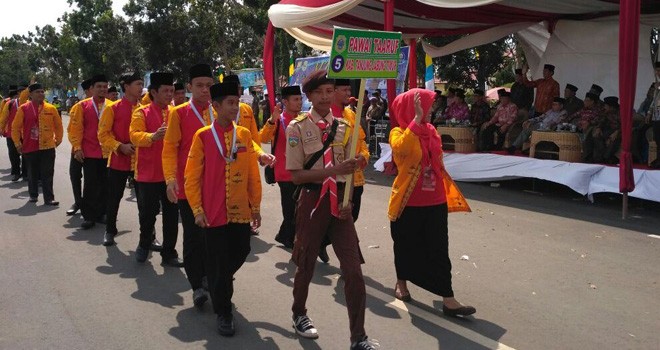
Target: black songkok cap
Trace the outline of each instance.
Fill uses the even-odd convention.
[[[208,77],[213,78],[213,74],[211,68],[208,64],[196,64],[189,69],[189,81],[191,81],[195,78],[200,77]]]
[[[601,96],[599,95],[603,92],[603,88],[600,86],[596,84],[592,84],[590,91],[590,92],[595,94],[599,97]]]
[[[81,86],[83,90],[88,90],[91,86],[92,84],[91,79],[87,79],[81,82]]]
[[[458,97],[462,99],[466,98],[465,97],[465,92],[464,90],[459,88],[460,89],[456,89],[455,94],[456,92],[456,97]]]
[[[232,74],[224,77],[223,82],[224,83],[233,82],[239,84],[240,84],[240,80],[238,76],[239,75]]]
[[[522,75],[522,69],[520,68],[516,68],[518,69],[514,69],[516,70],[514,71],[516,75]]]
[[[544,69],[548,69],[550,71],[554,73],[555,71],[555,66],[551,64],[545,64],[544,67]]]
[[[96,75],[91,78],[91,82],[90,85],[93,85],[99,82],[108,82],[108,80],[105,75],[101,74],[97,75]]]
[[[118,92],[117,88],[114,86],[112,86],[108,88],[108,93],[114,93]]]
[[[484,92],[482,89],[475,89],[474,91],[474,95],[484,96],[485,93]]]
[[[281,88],[281,94],[283,98],[285,98],[291,96],[295,96],[302,95],[300,87],[301,86],[295,85],[291,86],[289,86]]]
[[[150,76],[151,82],[151,86],[172,85],[174,85],[174,76],[172,73],[162,72],[153,72]]]
[[[143,80],[142,76],[140,76],[140,74],[136,72],[128,72],[123,74],[120,78],[120,83],[123,84],[130,84],[135,81],[142,80]]]
[[[498,89],[497,92],[498,96],[502,96],[502,94],[507,92],[506,89]]]
[[[350,86],[350,79],[335,79],[335,86]]]
[[[560,97],[555,97],[553,100],[553,102],[561,103],[563,105],[565,103],[565,99]]]
[[[510,97],[511,93],[503,89],[500,89],[505,91],[502,92],[500,94],[498,90],[499,97]]]
[[[18,88],[18,86],[16,85],[9,85],[8,90],[17,90]]]
[[[327,77],[327,72],[323,70],[316,70],[308,75],[303,81],[302,89],[305,94],[308,94],[320,86],[326,84],[333,84],[334,86],[335,81]]]
[[[180,82],[176,82],[174,85],[174,90],[176,91],[180,90],[184,90],[185,89],[184,84]]]
[[[224,82],[222,83],[218,83],[211,86],[210,91],[212,100],[215,100],[221,97],[228,96],[239,96],[238,89],[238,84],[235,82]]]
[[[36,90],[43,89],[43,87],[42,85],[38,83],[36,83],[29,85],[28,89],[30,93]]]
[[[9,97],[13,97],[17,95],[18,93],[19,92],[15,89],[8,91],[8,95]]]
[[[599,100],[599,96],[596,94],[592,92],[587,92],[585,98],[588,98],[594,101],[598,101]]]
[[[619,108],[619,106],[618,97],[612,96],[608,96],[610,97],[605,97],[603,100],[605,104],[615,108]]]
[[[571,84],[567,84],[566,87],[566,89],[573,91],[574,93],[578,91],[578,87],[575,87],[577,86]]]

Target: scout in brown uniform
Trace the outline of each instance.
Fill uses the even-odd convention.
[[[324,71],[316,71],[306,78],[303,84],[303,91],[312,103],[313,109],[308,113],[293,120],[287,128],[286,168],[291,174],[293,183],[303,187],[297,204],[296,223],[296,235],[292,258],[297,266],[294,281],[293,324],[297,334],[306,338],[318,338],[318,333],[311,320],[307,315],[306,302],[309,287],[321,243],[325,235],[329,236],[339,261],[345,283],[346,304],[348,309],[351,335],[351,349],[373,349],[369,342],[364,329],[365,301],[366,296],[364,281],[360,265],[362,261],[357,235],[351,215],[351,205],[341,208],[338,202],[342,197],[346,175],[354,173],[362,159],[362,155],[354,159],[344,160],[349,151],[351,130],[347,122],[333,117],[331,107],[334,95],[334,80],[328,79]]]

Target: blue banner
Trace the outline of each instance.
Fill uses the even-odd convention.
[[[238,75],[241,85],[245,89],[251,87],[258,86],[265,87],[266,84],[265,81],[263,70],[258,68],[252,68],[248,69],[245,69],[234,71],[235,74]]]

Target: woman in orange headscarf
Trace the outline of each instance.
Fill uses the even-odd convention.
[[[391,111],[394,115],[396,127],[390,132],[390,143],[393,153],[393,159],[398,169],[398,174],[393,184],[389,205],[388,215],[391,221],[391,233],[394,243],[395,264],[397,276],[395,291],[395,297],[406,302],[412,299],[406,285],[409,281],[433,293],[443,297],[443,313],[452,316],[466,316],[476,312],[474,307],[464,306],[454,298],[452,287],[451,264],[448,253],[448,204],[455,210],[469,210],[467,204],[451,179],[444,170],[441,139],[430,121],[431,108],[434,98],[434,92],[421,89],[412,89],[396,97],[391,106]]]

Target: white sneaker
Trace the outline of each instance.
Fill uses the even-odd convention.
[[[314,326],[312,320],[308,316],[304,315],[302,316],[298,316],[293,318],[293,326],[297,334],[304,338],[311,339],[318,339],[318,331]]]

